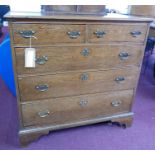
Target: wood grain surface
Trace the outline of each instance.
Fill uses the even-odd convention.
[[[25,75],[25,74],[29,75],[43,73],[53,73],[63,71],[68,71],[92,69],[100,69],[115,68],[123,66],[128,66],[139,65],[140,62],[143,54],[143,46],[139,45],[90,45],[86,44],[85,46],[62,46],[44,47],[40,47],[36,48],[36,52],[37,58],[43,58],[43,56],[45,56],[49,59],[46,61],[44,61],[44,64],[37,64],[36,62],[36,67],[34,68],[25,68],[24,62],[25,60],[24,48],[15,48],[16,55],[17,71],[18,75]],[[127,58],[123,59],[119,56],[123,52],[124,54],[124,52],[128,54],[129,55]]]
[[[84,72],[75,72],[60,74],[41,76],[24,77],[19,79],[19,86],[21,101],[27,101],[43,99],[55,97],[71,96],[76,95],[93,93],[110,91],[114,91],[128,89],[133,89],[137,80],[138,72],[139,69],[136,67],[132,67],[134,68],[118,69],[104,71]],[[48,87],[47,91],[41,92],[43,91],[36,90],[36,86],[38,86],[39,85],[48,85]],[[125,80],[120,82],[116,82],[115,79],[121,76],[125,78]],[[83,75],[89,76],[87,80],[83,80],[81,79]]]
[[[134,90],[124,90],[126,91],[121,91],[106,93],[102,93],[89,95],[85,95],[74,97],[68,97],[53,99],[36,101],[27,103],[26,104],[22,104],[22,109],[24,126],[35,125],[48,125],[46,124],[56,125],[66,123],[76,122],[88,119],[106,116],[111,115],[128,112],[130,108],[132,99],[133,91]],[[44,117],[40,117],[39,113],[41,112],[45,112],[49,110],[49,114]],[[118,101],[121,103],[117,106],[113,106],[111,102]],[[87,101],[87,103],[85,106],[81,106],[80,103],[82,101]]]

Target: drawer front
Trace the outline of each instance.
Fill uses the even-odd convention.
[[[21,105],[22,109],[23,118],[23,122],[24,126],[37,125],[56,125],[75,122],[85,120],[96,118],[127,112],[129,112],[131,108],[132,97],[133,95],[133,90],[124,90],[126,91],[111,92],[106,94],[98,93],[100,94],[85,95],[73,97],[68,97],[52,99],[26,103]]]
[[[70,47],[72,46],[56,47],[46,47],[36,48],[37,59],[36,62],[36,68],[25,68],[24,65],[24,49],[22,48],[15,48],[16,56],[17,72],[19,75],[24,74],[31,74],[42,73],[51,72],[68,71],[86,69],[91,69],[110,68],[122,66],[137,65],[140,63],[143,53],[142,46],[137,45],[137,46],[118,45],[114,45],[94,46],[89,45],[87,46],[78,46]]]
[[[103,92],[117,90],[132,89],[134,88],[137,81],[137,77],[139,69],[135,67],[135,68],[131,67],[131,68],[102,71],[90,72],[73,72],[61,74],[39,76],[35,76],[19,78],[18,82],[19,86],[21,101],[29,101],[33,100],[44,99],[54,97],[60,97],[76,95],[92,93]]]
[[[89,35],[89,39],[88,39],[90,43],[96,43],[103,42],[114,41],[119,42],[123,41],[130,42],[144,42],[146,36],[147,30],[147,24],[139,25],[121,24],[122,25],[117,24],[113,25],[108,24],[106,25],[89,25],[88,29]]]
[[[27,46],[29,46],[30,42],[30,36],[35,36],[33,37],[32,38],[32,45],[46,44],[49,45],[53,43],[83,43],[85,39],[85,26],[83,25],[63,25],[45,24],[13,24],[13,34],[14,44],[21,44]]]

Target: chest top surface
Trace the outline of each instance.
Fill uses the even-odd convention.
[[[4,17],[9,20],[14,19],[20,20],[23,19],[31,19],[35,20],[39,19],[46,20],[66,20],[83,21],[81,20],[90,21],[112,21],[117,22],[122,21],[127,22],[125,21],[136,22],[150,22],[154,20],[151,18],[147,18],[135,16],[131,16],[118,14],[112,13],[104,15],[98,15],[80,14],[72,14],[54,13],[50,13],[46,14],[41,12],[8,12]]]

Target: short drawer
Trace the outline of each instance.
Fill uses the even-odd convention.
[[[132,25],[129,23],[127,24],[115,24],[95,25],[89,25],[88,28],[89,37],[88,38],[88,42],[92,43],[107,42],[111,41],[116,42],[122,42],[120,41],[127,42],[144,42],[147,32],[147,24],[137,25]]]
[[[57,125],[61,124],[70,123],[86,120],[104,117],[105,116],[113,115],[121,113],[129,112],[131,109],[131,105],[133,93],[133,90],[126,90],[124,91],[113,92],[107,93],[103,93],[88,95],[84,95],[71,97],[67,97],[38,101],[25,103],[21,105],[23,118],[22,116],[24,126],[39,125],[41,126],[50,124],[51,125]]]
[[[18,79],[21,101],[27,101],[43,99],[54,97],[60,97],[78,95],[92,93],[104,92],[108,91],[119,90],[132,89],[134,88],[137,81],[138,72],[139,68],[135,67],[130,67],[130,68],[101,71],[87,72],[70,72],[62,74],[58,74],[48,75],[37,76],[23,77]]]
[[[33,74],[54,72],[69,71],[85,69],[103,69],[124,66],[138,65],[141,61],[143,53],[143,47],[139,45],[102,45],[94,46],[90,45],[86,45],[84,46],[66,46],[60,47],[56,46],[50,47],[41,47],[36,48],[36,67],[34,68],[25,68],[24,65],[24,48],[15,48],[16,56],[17,72],[19,75],[26,74]]]
[[[59,25],[48,23],[50,24],[13,24],[13,40],[14,44],[18,44],[22,45],[29,46],[30,42],[30,36],[32,36],[32,45],[39,45],[43,44],[48,45],[56,43],[83,43],[85,40],[85,26],[83,25]]]

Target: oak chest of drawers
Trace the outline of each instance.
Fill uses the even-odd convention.
[[[48,133],[49,131],[59,129],[107,121],[117,122],[124,126],[131,126],[133,116],[132,109],[132,105],[140,72],[143,55],[151,19],[145,18],[131,17],[120,15],[95,16],[69,15],[54,15],[50,16],[37,13],[33,14],[15,13],[10,12],[6,17],[9,23],[12,47],[12,51],[16,84],[20,124],[19,136],[22,144],[26,144],[31,141],[40,136]],[[24,68],[24,49],[29,47],[29,38],[31,37],[32,47],[36,49],[36,68]]]

